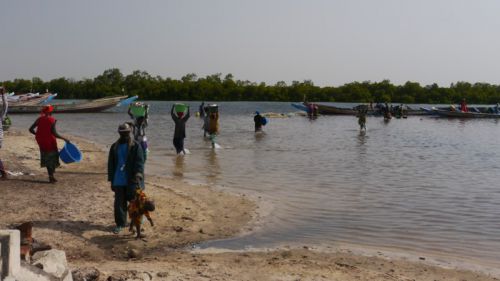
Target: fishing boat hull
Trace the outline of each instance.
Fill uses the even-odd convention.
[[[490,113],[467,112],[457,111],[453,111],[438,109],[433,109],[432,112],[436,115],[441,117],[454,118],[461,118],[465,119],[478,118],[500,118],[500,114]]]
[[[358,110],[354,108],[344,108],[333,106],[321,104],[315,104],[318,106],[318,110],[319,114],[324,115],[351,115],[355,116],[358,112]],[[429,115],[429,113],[423,110],[419,109],[413,109],[409,108],[404,111],[403,118],[406,116],[423,115]],[[373,110],[368,110],[367,115],[380,116],[384,116],[380,110],[376,110],[372,109]],[[307,102],[303,104],[307,107]]]
[[[321,104],[315,104],[318,106],[318,110],[319,114],[324,115],[355,115],[357,114],[357,110],[347,108],[343,108],[332,106],[325,105]]]
[[[116,106],[123,100],[127,98],[127,96],[119,96],[117,97],[113,97],[94,100],[87,102],[78,103],[74,104],[57,104],[53,105],[55,113],[92,113],[101,112],[108,109],[112,108]],[[9,107],[9,114],[18,114],[39,113],[45,105],[15,105]]]

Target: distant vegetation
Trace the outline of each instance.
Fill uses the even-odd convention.
[[[466,98],[469,103],[492,104],[500,102],[500,86],[486,83],[477,83],[459,82],[451,84],[450,87],[440,87],[436,84],[423,86],[415,82],[407,82],[403,85],[393,85],[387,80],[379,82],[355,82],[336,87],[332,86],[321,87],[315,86],[311,80],[294,81],[289,85],[282,81],[272,85],[268,85],[249,81],[235,80],[232,74],[228,74],[223,77],[220,73],[198,78],[195,74],[187,74],[179,80],[157,76],[152,76],[144,71],[135,71],[131,74],[124,76],[119,69],[107,69],[100,75],[92,79],[77,80],[65,78],[59,78],[47,81],[35,77],[31,80],[19,79],[3,82],[9,92],[23,93],[30,92],[44,92],[47,88],[50,92],[59,93],[58,99],[91,99],[123,94],[130,95],[139,95],[140,99],[147,100],[179,100],[240,101],[302,101],[305,95],[309,101],[354,102],[369,102],[420,103],[458,103],[462,98]]]

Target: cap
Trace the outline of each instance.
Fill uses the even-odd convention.
[[[130,125],[126,123],[122,124],[118,127],[118,132],[130,132],[131,130]]]
[[[255,111],[255,114],[258,115],[261,113],[259,111]]]

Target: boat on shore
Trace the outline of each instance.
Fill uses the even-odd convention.
[[[126,96],[113,96],[84,102],[64,104],[65,103],[57,104],[53,104],[55,113],[90,113],[101,112],[116,106],[122,101],[128,98]],[[27,105],[23,103],[19,105],[9,105],[9,114],[17,114],[40,113],[44,105],[37,104],[33,105]]]
[[[54,98],[58,94],[46,93],[42,94],[34,93],[36,94],[30,93],[26,94],[17,95],[9,94],[7,97],[8,102],[10,106],[28,106],[41,104],[50,99]]]

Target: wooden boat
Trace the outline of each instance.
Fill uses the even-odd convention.
[[[316,104],[318,107],[318,113],[322,115],[356,115],[358,111],[354,109],[347,108],[343,108],[321,104]]]
[[[54,113],[91,113],[100,112],[111,108],[116,106],[123,100],[127,99],[127,96],[112,96],[114,97],[109,97],[93,100],[86,102],[66,104],[54,104]],[[34,113],[40,113],[44,105],[26,105],[13,105],[9,106],[9,114]]]
[[[358,111],[357,109],[359,106],[352,108],[344,108],[328,105],[321,104],[315,103],[318,107],[319,114],[324,115],[357,115]],[[403,118],[405,118],[404,116],[415,115],[428,115],[429,113],[421,109],[413,109],[407,106],[405,110],[404,110]],[[367,115],[378,116],[383,116],[383,114],[380,110],[376,109],[372,109],[368,111]],[[308,103],[304,101],[304,106],[307,107]]]
[[[428,111],[433,113],[435,115],[443,117],[452,118],[468,118],[466,119],[475,118],[500,118],[500,114],[494,113],[473,112],[469,111],[470,112],[464,112],[457,110],[453,111],[448,109],[434,108],[430,109],[427,109]]]
[[[34,105],[40,104],[49,99],[54,95],[50,93],[46,93],[41,95],[37,94],[12,95],[8,96],[8,101],[10,106],[25,105],[25,106]]]

